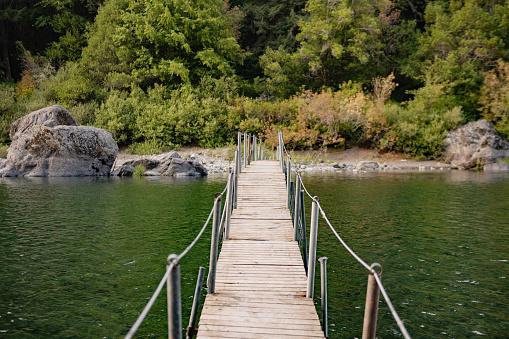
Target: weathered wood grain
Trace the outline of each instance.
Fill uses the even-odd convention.
[[[207,295],[200,319],[197,339],[213,338],[324,338],[319,319],[312,299],[305,297],[307,280],[298,244],[293,241],[293,228],[290,212],[287,208],[287,195],[285,177],[277,161],[256,161],[246,168],[239,177],[237,207],[232,214],[229,239],[223,243],[217,264],[216,293]]]

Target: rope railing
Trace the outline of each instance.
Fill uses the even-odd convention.
[[[410,338],[410,336],[397,312],[394,307],[381,281],[381,271],[377,272],[373,267],[382,267],[377,263],[369,265],[356,254],[341,237],[332,225],[325,212],[321,206],[317,197],[311,195],[305,186],[301,176],[298,170],[291,170],[291,156],[288,152],[284,144],[282,132],[279,132],[279,140],[278,153],[281,164],[282,170],[286,177],[288,193],[288,207],[296,209],[292,213],[295,230],[295,240],[300,241],[298,234],[305,234],[305,217],[299,218],[300,213],[296,210],[299,208],[304,212],[304,202],[303,195],[305,194],[312,200],[311,220],[309,241],[310,241],[308,253],[303,252],[303,259],[307,268],[308,282],[307,297],[313,298],[314,284],[314,276],[316,257],[316,245],[318,226],[318,214],[320,214],[336,237],[347,251],[365,268],[370,272],[368,279],[368,291],[366,301],[366,305],[363,330],[363,338],[375,338],[376,334],[376,324],[377,318],[379,293],[381,292],[404,338]],[[326,300],[327,290],[323,280],[326,279],[326,267],[327,257],[320,258],[322,277],[322,315],[326,317],[322,320],[322,324],[325,335],[327,338],[327,321]],[[291,172],[295,173],[297,185],[296,187],[291,179]],[[297,194],[302,196],[301,205],[297,206]],[[305,242],[302,248],[306,248]],[[306,260],[309,254],[309,261]]]
[[[169,265],[165,273],[156,289],[143,310],[125,337],[125,339],[129,339],[132,338],[139,328],[158,297],[167,281],[170,274],[174,268],[179,262],[194,246],[201,237],[206,229],[220,200],[215,199],[214,205],[210,212],[206,221],[198,234],[188,247],[177,256],[171,253],[168,259]],[[227,186],[224,191],[219,195],[222,196],[226,190]]]
[[[153,294],[124,339],[131,339],[138,330],[166,284],[168,289],[168,337],[174,339],[182,339],[182,324],[180,282],[180,270],[179,263],[200,239],[212,219],[213,221],[208,279],[207,283],[208,293],[214,293],[215,287],[215,272],[220,239],[223,234],[223,240],[229,239],[229,229],[232,209],[237,208],[238,176],[251,161],[263,159],[262,140],[255,136],[238,131],[238,140],[233,167],[229,171],[227,184],[222,192],[217,194],[214,200],[214,204],[203,226],[193,241],[179,254],[169,254],[167,261],[167,269]],[[196,331],[194,327],[203,280],[205,268],[200,267],[190,320],[187,330],[187,338],[192,338]],[[226,194],[223,213],[221,213],[221,199]]]

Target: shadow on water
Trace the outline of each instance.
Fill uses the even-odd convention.
[[[0,336],[11,338],[109,338],[124,336],[145,305],[163,275],[168,254],[181,252],[198,232],[212,207],[214,194],[224,188],[227,176],[213,175],[206,178],[20,178],[0,179]],[[305,174],[304,181],[311,194],[317,194],[330,220],[350,246],[368,263],[379,262],[384,266],[383,281],[397,309],[413,338],[465,338],[483,336],[502,338],[509,334],[509,261],[509,175],[453,171],[426,172]],[[367,272],[348,255],[320,218],[318,256],[328,256],[330,338],[352,338],[361,336]],[[198,267],[208,265],[210,228],[203,238],[182,261],[183,310],[185,325],[189,314]],[[136,337],[167,337],[165,296],[158,300]],[[399,331],[383,300],[379,311],[378,338],[390,338],[398,335]]]

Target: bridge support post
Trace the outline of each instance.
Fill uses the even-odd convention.
[[[311,218],[309,253],[308,271],[307,290],[306,297],[313,298],[314,290],[315,269],[316,263],[316,250],[317,242],[318,220],[318,205],[315,197],[312,203]]]
[[[247,159],[247,165],[250,165],[251,159],[251,135],[248,135],[247,140],[247,151],[246,155]]]
[[[237,169],[237,174],[241,173],[242,171],[242,167],[240,159],[241,158],[242,151],[242,136],[240,130],[238,131],[237,150],[238,155],[236,153],[236,159],[235,166]],[[237,158],[237,156],[241,157],[240,158]]]
[[[256,135],[253,135],[253,161],[259,160],[258,159],[258,146],[257,148],[258,143],[258,139]]]
[[[235,157],[234,176],[233,195],[233,209],[237,209],[237,199],[238,193],[237,195],[238,185],[238,178],[240,171],[240,166],[241,168],[239,156],[239,152],[238,149],[235,153]]]
[[[199,270],[193,301],[190,319],[189,324],[187,330],[186,338],[191,339],[196,333],[195,325],[196,321],[201,292],[205,273],[205,268],[200,266]]]
[[[247,166],[247,159],[248,155],[247,146],[247,134],[248,133],[244,132],[244,159],[243,157],[244,168],[248,167]]]
[[[227,194],[227,198],[225,206],[226,210],[226,221],[225,228],[224,239],[228,240],[229,238],[230,228],[231,214],[232,210],[233,198],[234,174],[229,172]]]
[[[182,339],[182,323],[181,300],[180,266],[178,262],[173,267],[167,279],[167,294],[168,316],[168,339]],[[168,258],[168,264],[167,269],[170,269],[171,262],[177,259],[177,254],[171,254]]]
[[[308,257],[307,246],[306,227],[305,208],[304,197],[304,193],[302,190],[300,193],[301,217],[300,215],[302,233],[302,237],[300,240],[302,244],[302,249],[304,266],[306,273],[307,276],[308,272]]]
[[[327,257],[318,258],[320,262],[321,282],[321,303],[322,325],[322,329],[326,338],[328,338],[328,330],[327,297]]]
[[[295,189],[294,206],[294,241],[298,241],[299,239],[299,228],[300,222],[299,224],[300,216],[300,210],[301,206],[300,202],[301,190],[301,178],[297,172],[296,179]]]
[[[368,276],[368,280],[365,310],[363,328],[362,339],[375,339],[376,335],[377,314],[378,314],[379,301],[380,289],[373,274],[377,274],[380,279],[381,277],[381,270],[380,273],[370,273]],[[370,266],[372,267],[377,266],[381,268],[381,264],[375,263]]]
[[[281,163],[281,167],[284,174],[285,171],[285,165],[284,154],[283,135],[281,131],[279,133],[279,158]]]
[[[287,169],[287,177],[286,175],[287,183],[288,196],[287,203],[287,208],[290,209],[291,209],[291,158],[292,157],[288,156],[287,166],[286,171]]]
[[[215,281],[217,261],[217,257],[219,237],[219,232],[221,220],[221,196],[218,196],[215,200],[213,216],[213,223],[211,241],[209,272],[207,284],[208,288],[208,293],[211,294],[215,293]]]

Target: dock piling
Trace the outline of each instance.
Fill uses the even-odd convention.
[[[378,314],[379,301],[380,289],[373,274],[377,274],[380,279],[382,270],[380,273],[375,272],[368,275],[368,279],[366,299],[364,319],[362,337],[362,339],[375,339],[376,335],[377,314]],[[381,268],[381,265],[377,263],[371,264],[371,268],[377,267]]]
[[[187,330],[186,339],[192,339],[195,334],[196,334],[196,330],[195,325],[197,316],[198,308],[200,301],[200,297],[202,289],[205,272],[205,268],[200,266],[199,270],[193,301],[190,319],[189,324]]]
[[[172,262],[176,260],[178,256],[175,254],[171,254],[168,258],[168,264],[167,269],[172,269],[167,279],[167,294],[168,316],[168,339],[182,339],[182,323],[181,300],[180,266],[178,262],[171,267]]]
[[[211,294],[215,293],[215,281],[217,260],[218,246],[219,238],[219,234],[221,215],[221,194],[215,200],[213,216],[212,234],[211,239],[210,259],[210,263],[208,279],[207,281],[208,293]]]
[[[316,200],[313,200],[312,204],[311,217],[311,224],[309,244],[309,251],[308,272],[308,276],[307,291],[306,296],[309,298],[313,298],[314,292],[315,268],[316,266],[316,247],[317,243],[318,221],[318,205]]]
[[[321,305],[322,323],[322,327],[325,337],[328,338],[328,330],[327,297],[327,261],[328,257],[319,257],[320,264],[321,280]]]

